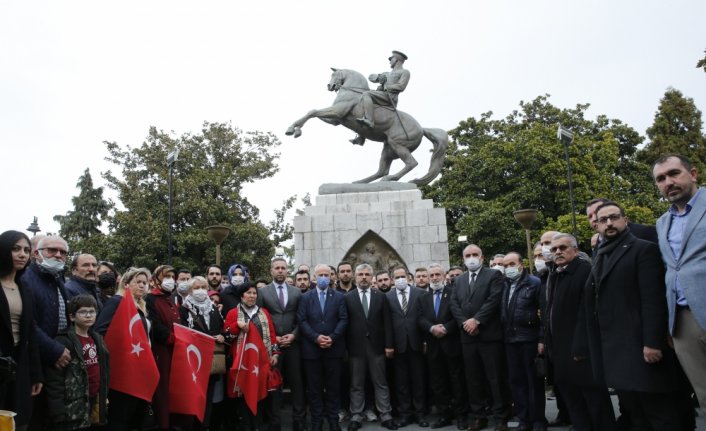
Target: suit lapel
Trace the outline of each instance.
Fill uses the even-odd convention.
[[[680,260],[684,254],[688,241],[690,238],[696,227],[702,220],[706,211],[706,191],[700,190],[699,195],[695,202],[695,203],[690,212],[683,234],[681,247]]]
[[[676,259],[668,241],[669,232],[672,222],[672,218],[671,213],[667,212],[657,221],[659,227],[658,232],[658,236],[662,236],[663,240],[659,242],[659,245],[663,256],[669,259],[674,263],[676,263]]]

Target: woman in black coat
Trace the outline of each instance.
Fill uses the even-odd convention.
[[[31,417],[31,397],[39,394],[42,388],[42,378],[38,347],[34,341],[33,332],[32,295],[20,284],[20,277],[29,263],[30,251],[30,239],[24,234],[17,231],[6,231],[0,235],[0,294],[0,354],[3,358],[2,363],[3,370],[0,374],[0,409],[16,412],[15,422],[18,430],[25,429]],[[11,359],[16,365],[13,379],[4,367]]]

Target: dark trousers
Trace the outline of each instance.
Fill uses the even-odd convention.
[[[395,381],[397,391],[397,409],[399,416],[405,419],[411,419],[415,416],[419,418],[424,416],[424,382],[423,377],[424,361],[422,353],[408,349],[405,353],[395,353],[394,357]]]
[[[434,355],[427,354],[427,361],[431,391],[438,413],[449,419],[454,415],[457,417],[467,414],[465,380],[462,357],[446,355],[440,350]]]
[[[613,431],[617,430],[612,403],[606,387],[583,386],[562,382],[556,382],[560,389],[565,401],[573,427],[577,431]]]
[[[514,405],[514,411],[523,425],[543,425],[547,423],[545,416],[545,398],[543,378],[538,377],[535,369],[534,362],[537,355],[537,341],[528,343],[509,343],[505,345],[508,368],[509,381]]]
[[[507,421],[510,414],[505,352],[503,342],[475,342],[462,344],[463,356],[471,415],[474,419],[485,418],[485,411],[488,405],[492,405],[492,414],[497,421]],[[492,396],[492,404],[488,402]]]
[[[306,411],[304,381],[302,374],[302,366],[299,345],[295,343],[289,347],[281,348],[281,355],[278,363],[284,379],[284,385],[290,387],[293,412],[293,422],[303,424],[305,423]],[[280,425],[279,414],[279,410],[274,413],[278,417],[276,421],[276,425]]]
[[[676,403],[679,399],[677,393],[653,393],[626,391],[619,391],[619,395],[621,400],[630,414],[633,427],[636,429],[648,431],[668,431],[672,430],[677,431],[682,429],[682,425]]]
[[[305,375],[310,404],[311,423],[313,427],[320,426],[324,420],[330,423],[338,423],[338,414],[340,398],[340,383],[342,362],[342,358],[327,358],[325,359],[304,359]]]
[[[109,401],[108,414],[108,424],[107,429],[111,431],[126,431],[135,429],[139,430],[143,429],[143,425],[148,409],[148,402],[139,398],[114,390],[109,390],[108,397]]]

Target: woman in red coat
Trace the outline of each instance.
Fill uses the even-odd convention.
[[[250,327],[248,322],[252,322],[261,336],[266,349],[270,358],[270,364],[274,367],[277,363],[278,357],[280,353],[277,345],[275,328],[270,315],[266,310],[256,305],[258,291],[255,285],[249,283],[245,283],[237,288],[240,304],[228,312],[224,325],[224,332],[238,338],[238,341],[233,343],[233,351],[241,344]],[[258,414],[255,418],[248,408],[241,402],[242,412],[246,429],[263,429],[263,417],[270,417],[273,409],[278,408],[276,403],[266,402],[273,397],[269,392],[268,397],[258,403]]]

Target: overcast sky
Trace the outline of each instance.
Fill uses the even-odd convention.
[[[393,49],[407,53],[411,80],[397,107],[413,115],[424,127],[453,128],[462,120],[491,110],[502,118],[524,101],[548,92],[551,103],[563,109],[590,102],[589,118],[601,114],[622,120],[643,134],[652,122],[659,100],[670,85],[694,99],[700,110],[706,109],[706,73],[694,67],[706,49],[705,1],[437,1],[147,1],[69,1],[3,2],[0,6],[0,141],[2,148],[0,230],[25,229],[36,215],[43,231],[58,232],[52,217],[72,209],[71,197],[79,193],[74,184],[88,166],[97,185],[104,185],[99,172],[117,168],[105,162],[104,140],[139,147],[151,126],[179,135],[199,131],[203,122],[228,122],[244,130],[272,131],[282,140],[279,174],[246,188],[246,197],[260,209],[263,222],[272,218],[272,211],[292,194],[316,196],[320,183],[350,182],[375,172],[382,144],[369,141],[363,148],[349,144],[353,132],[315,120],[309,122],[298,139],[283,135],[288,126],[310,109],[328,107],[336,96],[326,90],[332,67],[355,69],[366,75],[388,70],[387,58]],[[416,178],[427,171],[430,143],[425,141],[416,154],[421,165],[404,179]]]

